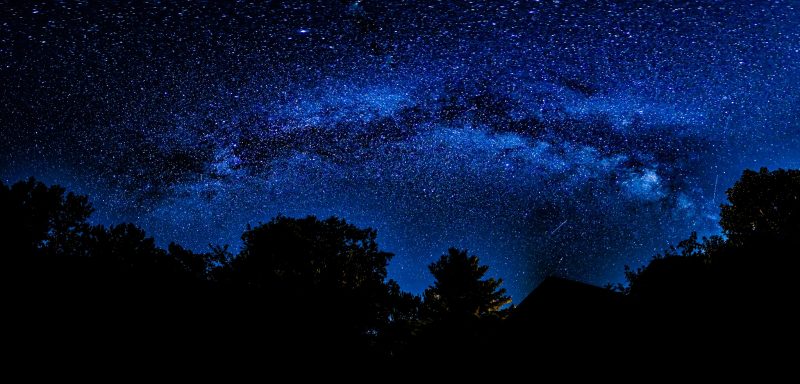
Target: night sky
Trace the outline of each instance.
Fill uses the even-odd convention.
[[[601,285],[622,280],[623,264],[638,265],[695,230],[702,235],[718,233],[718,209],[726,190],[745,168],[800,168],[800,1],[639,1],[375,1],[265,2],[155,1],[146,3],[65,1],[10,3],[0,0],[0,177],[6,184],[32,176],[90,196],[96,209],[92,221],[99,224],[134,222],[164,245],[172,241],[203,252],[211,242],[238,248],[245,225],[266,221],[275,216],[335,215],[378,230],[380,247],[396,254],[388,270],[404,289],[417,293],[433,282],[426,266],[453,245],[476,253],[518,302],[547,275],[553,274]]]

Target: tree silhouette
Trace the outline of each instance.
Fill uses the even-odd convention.
[[[709,299],[707,295],[711,292],[713,283],[711,257],[719,252],[725,245],[723,240],[720,236],[705,237],[698,241],[697,235],[694,231],[689,238],[678,243],[677,247],[672,247],[663,254],[656,255],[648,265],[633,270],[629,266],[625,265],[625,277],[628,282],[628,287],[619,286],[618,290],[640,299],[661,305],[679,303],[685,305]]]
[[[437,261],[428,266],[435,279],[434,285],[425,290],[424,295],[426,307],[434,319],[462,319],[496,317],[503,314],[502,307],[510,303],[512,299],[505,295],[506,290],[500,287],[502,280],[492,278],[481,280],[488,270],[488,266],[480,265],[477,256],[468,256],[467,250],[452,248]]]
[[[615,288],[647,303],[671,307],[693,305],[697,308],[706,307],[711,299],[721,298],[740,306],[748,296],[752,303],[758,302],[760,295],[774,296],[786,291],[786,286],[792,279],[790,269],[782,267],[800,248],[800,171],[779,169],[771,172],[764,168],[757,172],[746,169],[739,180],[727,192],[729,203],[721,206],[720,224],[727,238],[715,236],[698,241],[696,233],[661,255],[657,255],[647,266],[634,270],[626,266],[625,276],[629,283],[627,287],[621,285]]]
[[[230,278],[252,287],[288,288],[302,290],[322,290],[351,291],[383,284],[386,274],[386,267],[393,254],[379,250],[375,240],[377,235],[373,229],[360,229],[345,221],[334,217],[319,221],[314,215],[301,219],[278,216],[269,222],[247,230],[242,236],[244,246],[241,252],[227,267]]]
[[[753,307],[758,307],[765,312],[777,309],[763,307],[763,296],[775,299],[790,300],[796,271],[790,265],[800,252],[800,170],[787,170],[779,169],[771,172],[762,167],[758,172],[746,170],[732,188],[727,191],[729,204],[722,206],[720,225],[728,238],[727,248],[718,255],[713,255],[713,264],[719,280],[726,293],[725,301],[733,307],[744,304]],[[741,281],[750,282],[746,286]]]
[[[74,252],[78,247],[77,240],[90,228],[86,221],[93,211],[87,197],[69,193],[65,195],[65,189],[57,185],[49,187],[32,178],[16,183],[10,187],[0,183],[0,210],[3,214],[0,218],[0,238],[9,255],[18,257],[35,254],[60,254]]]
[[[384,326],[381,328],[376,341],[379,351],[386,356],[396,357],[408,352],[409,345],[415,337],[421,326],[420,315],[422,304],[420,297],[401,290],[399,285],[395,281],[391,280],[387,284],[389,290],[387,298],[383,307],[386,311],[385,315],[387,320]]]
[[[186,272],[193,276],[193,278],[199,281],[212,281],[216,279],[215,273],[223,266],[231,262],[234,256],[228,249],[228,245],[223,246],[209,245],[211,252],[197,253],[187,249],[173,242],[169,244],[167,248],[169,256],[177,261]]]
[[[86,242],[92,256],[99,263],[106,265],[108,269],[107,273],[114,271],[121,278],[129,279],[131,284],[138,285],[143,287],[162,288],[169,287],[185,282],[192,277],[191,271],[182,265],[180,261],[157,246],[154,239],[147,236],[144,230],[132,224],[121,224],[107,228],[100,226],[92,228],[90,239]]]
[[[786,267],[800,248],[800,170],[746,171],[728,192],[729,204],[722,206],[721,225],[726,238],[715,236],[698,240],[696,233],[636,270],[626,267],[627,286],[617,287],[628,295],[612,299],[576,283],[557,283],[544,288],[526,309],[537,321],[506,320],[504,306],[510,303],[501,279],[485,278],[488,268],[467,251],[453,248],[428,267],[436,281],[424,292],[424,299],[402,291],[395,281],[387,279],[387,265],[393,254],[379,250],[374,229],[361,229],[336,217],[325,219],[279,217],[244,232],[242,250],[235,256],[225,247],[211,247],[211,252],[197,253],[173,243],[163,250],[136,225],[92,226],[87,221],[93,210],[87,199],[31,179],[9,186],[0,183],[0,237],[3,247],[3,284],[10,297],[6,306],[17,328],[43,330],[62,323],[83,341],[104,340],[107,335],[127,335],[126,344],[141,341],[151,345],[181,334],[181,342],[226,346],[226,340],[247,340],[294,357],[375,362],[385,357],[436,359],[489,359],[497,354],[499,338],[511,340],[509,350],[536,342],[553,349],[564,343],[564,331],[570,331],[576,343],[612,344],[613,339],[597,336],[633,323],[658,326],[665,333],[648,335],[660,343],[683,345],[704,337],[707,328],[695,324],[716,324],[723,316],[735,319],[739,311],[757,309],[764,317],[785,318],[782,305],[770,305],[765,298],[792,300],[794,269]],[[580,325],[580,333],[562,323],[573,320],[588,321],[596,326]],[[533,324],[539,324],[559,336],[548,341]],[[40,342],[65,334],[42,332]],[[561,308],[541,304],[554,301],[567,303]],[[568,314],[591,312],[595,314],[573,319]],[[680,322],[690,317],[698,321]]]
[[[751,239],[767,236],[777,239],[787,239],[800,236],[800,170],[788,170],[779,169],[771,172],[762,167],[759,172],[745,170],[740,179],[726,192],[730,203],[722,205],[720,223],[724,232],[734,244],[741,245]]]
[[[379,250],[376,240],[376,232],[372,229],[361,229],[336,217],[320,220],[313,216],[299,219],[279,216],[269,222],[247,230],[243,235],[244,246],[241,252],[218,272],[221,283],[259,293],[275,308],[280,308],[280,314],[286,321],[281,326],[290,328],[308,338],[337,339],[328,343],[361,343],[357,339],[372,339],[391,322],[390,315],[393,282],[385,282],[387,263],[393,254]]]

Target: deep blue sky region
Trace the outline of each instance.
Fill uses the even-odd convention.
[[[318,1],[210,1],[0,2],[0,176],[6,184],[31,176],[92,196],[95,224],[137,223],[163,245],[173,241],[202,252],[211,244],[229,244],[236,250],[246,225],[267,221],[275,215],[337,217],[378,230],[380,247],[395,254],[388,271],[406,290],[418,293],[433,281],[426,266],[453,245],[478,255],[518,302],[545,276],[554,274],[597,284],[622,281],[623,264],[639,265],[692,232],[718,234],[718,210],[726,190],[745,168],[800,168],[800,1]]]

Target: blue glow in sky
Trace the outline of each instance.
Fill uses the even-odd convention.
[[[338,215],[359,225],[377,228],[382,248],[395,253],[389,275],[415,294],[433,282],[425,267],[452,246],[470,249],[502,279],[517,302],[546,275],[555,274],[596,284],[621,280],[623,264],[638,265],[695,230],[702,234],[717,233],[718,204],[744,168],[800,168],[800,12],[795,1],[634,1],[441,2],[232,2],[228,4],[177,1],[128,4],[39,3],[3,4],[0,9],[0,176],[8,183],[31,175],[90,195],[97,210],[92,220],[106,224],[130,221],[142,226],[162,244],[174,241],[202,252],[210,243],[237,246],[243,228],[278,215]]]

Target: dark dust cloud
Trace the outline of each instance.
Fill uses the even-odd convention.
[[[546,275],[556,274],[597,284],[620,280],[623,264],[637,265],[694,230],[702,234],[718,233],[717,214],[726,189],[746,167],[800,167],[800,26],[800,4],[795,1],[540,1],[326,1],[0,2],[0,175],[5,183],[31,176],[90,195],[97,210],[93,221],[104,224],[131,221],[143,227],[162,244],[174,241],[202,252],[209,243],[238,245],[243,228],[277,215],[335,215],[378,230],[381,247],[396,254],[389,272],[406,289],[418,293],[433,280],[425,266],[451,246],[470,248],[502,278],[517,302]]]

